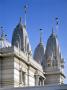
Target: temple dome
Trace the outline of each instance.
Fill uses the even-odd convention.
[[[22,24],[21,19],[20,17],[20,22],[19,23],[14,30],[12,38],[12,46],[15,46],[20,49],[24,52],[27,53],[32,50],[31,49],[31,48],[28,36],[25,25]],[[31,51],[31,53],[32,53],[32,52]]]
[[[55,55],[59,53],[59,45],[56,34],[54,33],[52,33],[47,42],[46,50],[45,54],[47,54],[47,56],[52,56],[52,52],[54,56],[57,56]]]
[[[50,65],[48,66],[55,65],[60,65],[61,55],[59,44],[57,37],[57,35],[53,32],[52,32],[49,38],[48,38],[45,52],[43,63],[46,67],[48,63]]]
[[[2,48],[11,47],[11,43],[8,42],[6,38],[7,35],[2,31],[4,30],[1,30],[0,37],[0,50]],[[2,26],[1,29],[3,28]]]
[[[9,43],[6,39],[2,38],[0,38],[0,48],[2,48],[11,47],[11,43]]]
[[[35,49],[34,54],[34,60],[38,62],[40,64],[42,64],[42,60],[44,55],[45,49],[43,43],[40,42]]]

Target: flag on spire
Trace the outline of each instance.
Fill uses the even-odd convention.
[[[42,30],[44,30],[40,28],[40,43],[42,43]]]
[[[55,18],[56,24],[56,32],[58,30],[58,26],[59,22],[58,17]]]
[[[55,18],[56,22],[56,24],[57,26],[59,22],[58,21],[58,17]]]

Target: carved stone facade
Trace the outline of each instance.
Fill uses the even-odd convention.
[[[54,85],[63,84],[64,78],[65,78],[63,70],[64,70],[64,61],[61,56],[61,53],[59,48],[60,48],[58,43],[57,38],[54,33],[52,33],[47,42],[46,48],[44,50],[44,46],[42,42],[39,43],[35,50],[34,54],[34,58],[33,59],[32,52],[32,51],[28,36],[25,26],[21,23],[21,19],[19,23],[14,30],[12,38],[12,45],[11,45],[6,42],[5,44],[5,39],[2,37],[1,36],[0,43],[0,88],[7,87],[18,87],[35,86],[39,86],[50,85]]]
[[[19,49],[15,47],[7,47],[9,48],[4,48],[0,49],[0,87],[3,87],[1,88],[6,87],[18,87],[23,86],[21,87],[26,86],[34,86],[39,85],[43,85],[45,84],[41,82],[44,82],[45,78],[43,71],[42,66],[38,64],[38,63],[34,61],[32,57],[28,57],[20,50],[19,52]],[[40,76],[41,78],[39,81]],[[42,83],[39,83],[40,82]]]

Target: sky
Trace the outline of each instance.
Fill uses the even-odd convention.
[[[63,58],[64,58],[65,69],[64,70],[66,77],[67,77],[67,69],[66,71],[67,67],[67,0],[0,0],[0,27],[3,26],[3,29],[6,34],[7,34],[7,38],[10,43],[12,39],[12,34],[14,29],[19,22],[20,17],[22,17],[22,23],[26,22],[25,21],[24,6],[26,4],[28,5],[26,19],[27,26],[27,30],[31,45],[33,53],[35,48],[38,45],[40,37],[40,33],[39,29],[41,28],[43,29],[42,33],[42,37],[45,48],[46,46],[46,45],[48,38],[50,35],[52,31],[52,26],[53,28],[55,33],[57,34],[59,43],[60,45],[61,50]],[[56,30],[56,26],[55,21],[56,23],[55,18],[58,17],[59,24],[58,25],[58,30]],[[66,78],[64,82],[67,83],[67,78]]]

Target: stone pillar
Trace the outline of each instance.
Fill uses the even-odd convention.
[[[45,79],[43,79],[43,85],[44,87],[44,83]]]
[[[35,86],[39,86],[39,75],[35,75]]]
[[[28,66],[28,87],[29,85],[29,74],[30,66]]]

